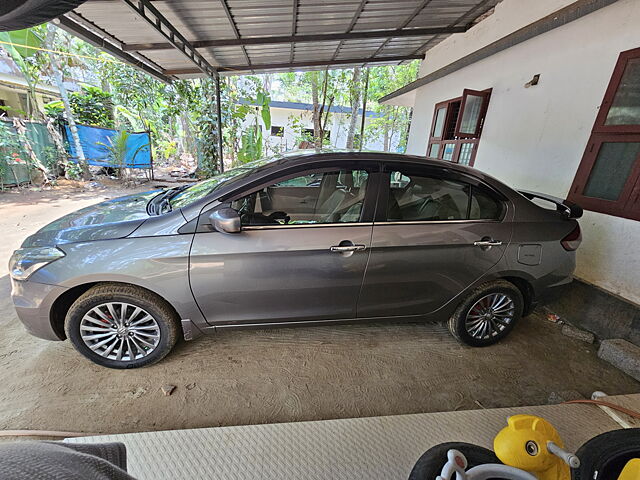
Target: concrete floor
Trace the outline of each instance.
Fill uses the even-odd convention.
[[[47,342],[29,336],[16,318],[10,299],[9,276],[0,274],[0,429],[42,429],[110,433],[340,418],[539,404],[545,404],[551,391],[576,390],[586,395],[597,389],[612,394],[640,393],[640,384],[596,357],[596,348],[561,335],[559,326],[546,321],[540,312],[525,319],[503,343],[481,350],[458,345],[441,325],[385,324],[226,332],[179,345],[164,361],[151,367],[132,371],[119,371],[100,368],[76,354],[68,342]],[[0,250],[0,265],[6,265],[9,254],[28,234],[62,214],[106,197],[104,193],[44,192],[36,194],[0,194],[0,231],[4,232]],[[165,383],[178,386],[172,396],[164,396],[159,388]]]

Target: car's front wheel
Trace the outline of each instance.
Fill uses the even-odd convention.
[[[136,368],[156,363],[167,355],[176,343],[179,333],[178,320],[174,311],[164,299],[142,288],[131,285],[109,283],[97,285],[91,288],[76,300],[68,311],[65,322],[65,329],[67,336],[78,351],[94,363],[110,368]]]
[[[522,293],[516,286],[506,280],[499,280],[481,285],[467,295],[450,318],[448,324],[449,330],[456,339],[465,344],[478,347],[491,345],[503,339],[513,328],[522,315],[524,304]]]

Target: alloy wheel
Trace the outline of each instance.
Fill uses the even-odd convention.
[[[93,352],[105,358],[124,362],[138,359],[148,356],[158,345],[161,334],[159,325],[152,315],[140,307],[125,302],[108,302],[93,307],[84,315],[80,323],[80,334],[83,341]]]
[[[481,298],[472,305],[467,314],[465,321],[465,327],[468,334],[472,337],[480,340],[490,338],[495,336],[502,332],[513,320],[515,312],[515,304],[513,299],[508,294],[497,293],[491,293]]]

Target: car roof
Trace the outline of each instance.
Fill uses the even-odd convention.
[[[430,159],[422,156],[391,152],[372,151],[366,150],[334,149],[307,149],[303,150],[290,151],[276,156],[269,162],[269,166],[277,166],[279,170],[284,167],[309,163],[312,163],[319,160],[352,160],[371,161],[413,163],[461,171],[475,175],[482,172],[475,169],[447,161]]]
[[[371,161],[416,164],[422,166],[430,166],[463,173],[501,187],[505,186],[502,182],[487,174],[475,168],[442,160],[430,159],[424,156],[412,155],[400,153],[362,150],[336,149],[307,149],[287,152],[274,157],[265,167],[263,171],[275,172],[291,166],[309,164],[319,161],[326,160]]]

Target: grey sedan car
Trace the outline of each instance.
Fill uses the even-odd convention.
[[[256,161],[192,185],[124,197],[97,204],[58,219],[25,240],[11,258],[12,295],[18,315],[31,334],[49,340],[69,339],[80,353],[96,363],[111,368],[132,368],[153,364],[168,354],[180,336],[188,340],[226,328],[303,325],[406,319],[446,321],[453,336],[471,346],[488,346],[505,337],[548,289],[571,281],[581,234],[577,219],[582,209],[563,200],[530,192],[518,192],[475,169],[445,162],[394,154],[355,152],[297,153]]]

